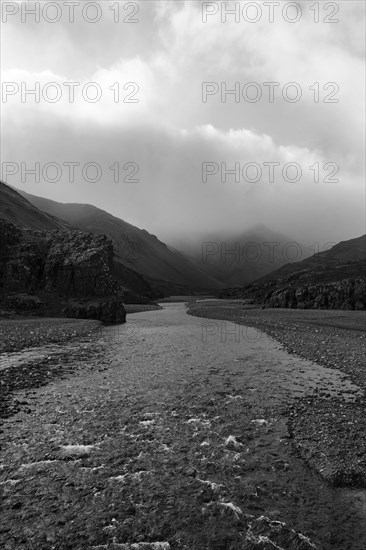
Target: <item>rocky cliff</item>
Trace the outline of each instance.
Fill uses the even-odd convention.
[[[105,236],[60,229],[40,231],[22,229],[4,220],[0,220],[0,299],[1,309],[18,313],[35,312],[41,315],[57,315],[96,319],[106,322],[125,322],[125,311],[123,305],[124,291],[114,275],[113,256],[113,245]]]
[[[271,307],[309,309],[331,309],[362,310],[366,309],[366,278],[358,278],[356,279],[346,279],[337,282],[302,286],[295,289],[291,288],[286,288],[269,291],[264,299],[264,303]]]

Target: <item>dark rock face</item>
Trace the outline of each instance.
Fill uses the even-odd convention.
[[[113,260],[113,245],[105,236],[96,236],[78,231],[67,232],[55,230],[49,233],[48,241],[50,245],[44,267],[44,280],[46,290],[56,288],[61,295],[70,296],[108,296],[118,294],[118,285],[110,273]]]
[[[241,288],[227,289],[219,296],[223,298],[241,298],[258,304],[262,304],[263,307],[284,308],[307,309],[330,309],[353,310],[366,310],[366,277],[362,276],[351,277],[336,281],[306,284],[299,280],[295,281],[290,278],[284,279],[265,281],[261,281]]]
[[[79,231],[53,230],[49,231],[37,231],[20,229],[4,220],[0,220],[0,300],[3,307],[20,312],[35,312],[39,314],[60,314],[70,317],[97,319],[106,322],[122,322],[126,319],[123,304],[123,289],[113,275],[113,245],[105,236],[86,233]]]
[[[299,287],[295,289],[291,288],[282,288],[268,292],[265,298],[265,302],[269,307],[282,308],[317,309],[333,309],[362,310],[366,309],[366,279],[360,278],[356,279],[347,279],[333,283],[310,285]]]

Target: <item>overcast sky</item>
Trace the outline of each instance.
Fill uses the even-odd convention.
[[[270,23],[270,8],[261,2],[240,2],[240,12],[222,21],[221,2],[207,4],[197,1],[146,1],[117,3],[104,0],[82,12],[83,1],[72,6],[59,2],[59,12],[51,4],[36,23],[23,6],[34,7],[35,2],[2,2],[2,169],[8,183],[31,193],[63,202],[88,202],[153,233],[169,243],[178,235],[223,231],[240,232],[258,223],[302,241],[336,241],[364,234],[364,147],[364,80],[365,3],[359,0],[319,4],[319,14],[309,8],[314,2],[278,3]],[[39,184],[24,168],[32,168],[39,161],[41,170]],[[22,98],[21,92],[35,87],[38,81],[40,89],[39,103],[30,93]],[[227,169],[240,168],[239,181],[222,171],[222,162]],[[90,162],[99,163],[100,173],[90,164],[83,177],[82,168]],[[70,103],[70,82],[81,83],[74,87],[75,99]],[[236,86],[240,96],[220,94]],[[74,182],[69,182],[72,162],[76,162]],[[58,163],[60,170],[51,165],[43,174],[46,163]],[[59,101],[52,102],[56,94],[62,92]],[[234,2],[226,2],[227,8],[234,8]],[[100,101],[92,102],[99,90]],[[74,22],[69,21],[72,7]],[[58,176],[58,182],[46,181]],[[202,89],[207,91],[203,102]]]

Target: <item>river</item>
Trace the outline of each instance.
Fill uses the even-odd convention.
[[[287,428],[285,412],[288,406],[300,397],[323,391],[349,399],[361,392],[343,373],[291,356],[282,349],[280,344],[256,329],[236,325],[226,321],[212,321],[189,316],[183,303],[167,303],[162,310],[130,314],[126,324],[104,327],[97,335],[98,346],[104,350],[86,370],[70,378],[55,381],[36,391],[39,416],[24,415],[19,437],[25,442],[28,433],[43,435],[45,448],[47,439],[75,445],[83,441],[94,442],[99,451],[82,467],[101,471],[99,494],[110,479],[126,478],[146,456],[140,471],[152,475],[156,483],[170,483],[171,499],[183,503],[174,520],[184,540],[185,486],[189,487],[190,495],[203,484],[210,484],[212,492],[202,506],[218,502],[232,502],[244,513],[284,522],[293,529],[310,537],[320,550],[364,550],[366,546],[366,515],[365,492],[330,487],[298,457],[292,446]],[[124,445],[133,456],[117,471],[109,458]],[[150,518],[143,513],[149,499],[139,485],[140,506],[134,521],[147,524]],[[58,349],[75,348],[75,342],[61,346],[47,346],[47,355],[57,357]],[[27,351],[14,355],[14,368],[26,358]],[[8,420],[8,434],[19,432],[19,425]],[[160,521],[168,509],[163,502],[159,507]],[[111,502],[117,502],[118,495],[108,493]],[[147,486],[147,493],[154,492],[155,484]],[[37,440],[38,455],[42,443]],[[28,461],[33,451],[27,449]],[[136,489],[131,485],[131,499]],[[221,548],[237,548],[228,544]],[[149,455],[149,468],[145,465]],[[11,476],[17,480],[16,472]]]

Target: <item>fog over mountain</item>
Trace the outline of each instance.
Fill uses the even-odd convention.
[[[23,24],[20,15],[9,16],[3,31],[7,46],[2,58],[2,81],[17,85],[7,89],[2,125],[2,180],[19,189],[60,202],[92,204],[138,227],[142,227],[170,245],[185,237],[199,243],[210,233],[238,234],[260,223],[299,242],[338,242],[364,233],[364,96],[363,31],[364,9],[361,1],[342,2],[337,24],[317,25],[307,2],[300,2],[302,16],[295,25],[280,17],[272,25],[264,10],[256,25],[230,17],[222,24],[220,14],[203,17],[201,2],[155,1],[141,3],[135,24],[122,23],[111,25],[113,1],[100,3],[103,17],[93,26],[75,13],[75,20],[71,25],[64,13],[56,24],[45,22]],[[81,91],[91,82],[97,83],[102,93],[99,101],[85,101]],[[39,103],[30,92],[22,102],[21,88],[34,89],[38,82],[40,87]],[[56,91],[46,88],[51,81],[62,91],[58,101],[51,100]],[[76,82],[74,102],[70,102],[68,82]],[[39,182],[28,172],[39,162]],[[273,102],[269,101],[270,86],[272,82]],[[88,163],[97,163],[83,171]]]

